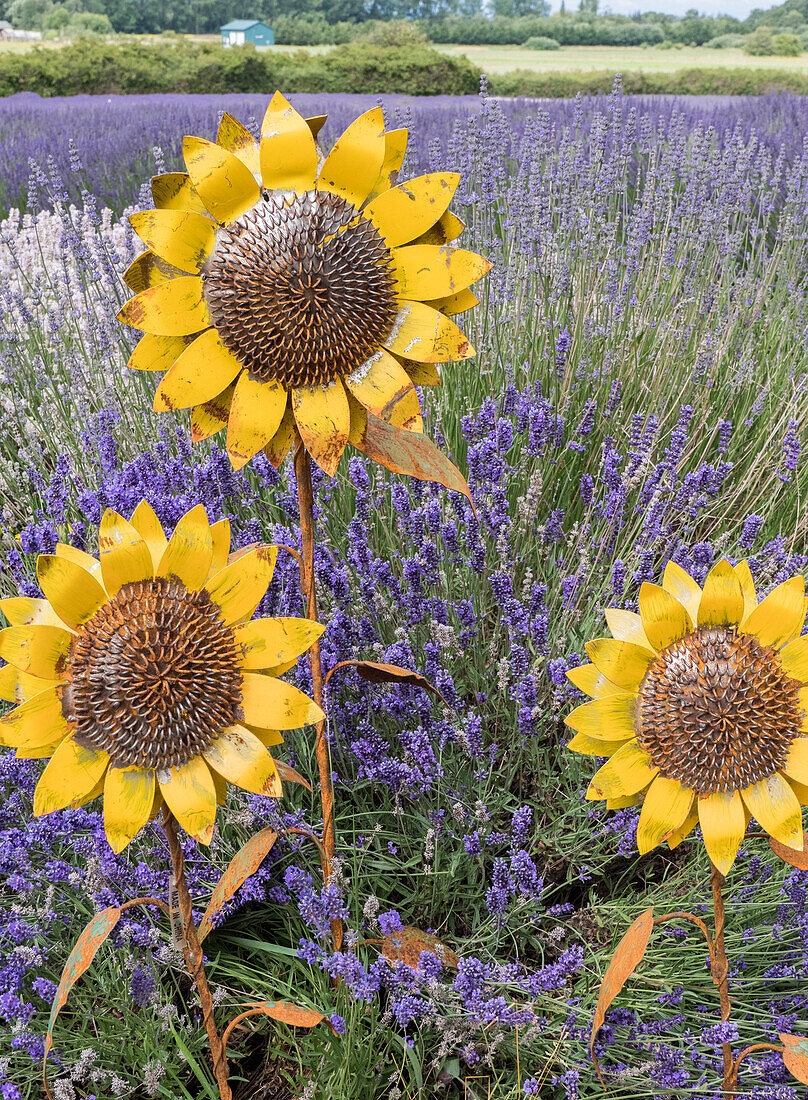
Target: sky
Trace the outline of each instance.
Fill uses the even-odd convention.
[[[766,9],[775,6],[783,0],[602,0],[601,8],[608,8],[616,14],[632,14],[638,11],[658,11],[682,16],[689,8],[696,8],[701,13],[710,15],[727,14],[743,19],[755,8]],[[575,10],[578,4],[573,1],[567,0],[567,10]],[[557,11],[560,6],[560,0],[551,0],[553,10]]]

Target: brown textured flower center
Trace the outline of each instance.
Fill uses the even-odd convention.
[[[236,721],[241,699],[241,676],[233,630],[222,622],[220,611],[205,591],[190,591],[180,583],[160,578],[127,584],[82,627],[73,642],[69,657],[69,680],[62,699],[63,713],[76,729],[76,740],[86,747],[107,751],[116,767],[168,768],[184,763],[204,750],[222,730]]]
[[[339,196],[313,190],[298,194],[266,194],[253,208],[222,230],[204,273],[205,294],[212,320],[225,346],[261,381],[278,381],[286,388],[327,384],[359,367],[389,334],[397,312],[390,254],[383,238],[370,221],[358,215],[355,208]]]
[[[801,733],[802,711],[799,700],[800,684],[784,672],[775,649],[761,645],[755,637],[727,627],[699,629],[665,649],[648,670],[639,690],[638,717],[638,742],[663,775],[700,794],[741,789],[776,772],[784,763],[791,743]]]

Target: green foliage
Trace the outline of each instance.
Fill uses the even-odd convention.
[[[201,45],[180,41],[145,44],[133,41],[120,44],[86,42],[56,50],[37,48],[25,53],[0,53],[0,96],[20,91],[35,91],[41,95],[179,93],[271,92],[279,86],[291,92],[394,93],[420,95],[476,93],[480,77],[465,58],[451,58],[417,44],[393,47],[353,44],[338,47],[324,56],[315,57],[303,51],[288,53],[259,52],[249,46],[224,50],[218,45]]]
[[[624,72],[622,80],[624,91],[637,94],[758,95],[781,92],[808,94],[808,74],[802,71],[728,67],[683,69],[675,72]],[[522,69],[490,77],[489,84],[492,94],[499,96],[518,96],[564,98],[575,96],[578,92],[607,94],[613,87],[614,72],[538,72]]]
[[[747,36],[743,49],[748,54],[752,56],[771,56],[775,54],[774,37],[770,26],[761,26]]]
[[[373,22],[364,37],[365,41],[376,46],[397,47],[426,44],[426,36],[418,28],[417,24],[400,20],[394,20],[387,22]]]
[[[595,45],[632,46],[661,42],[664,36],[662,29],[654,23],[638,22],[628,17],[612,16],[570,15],[545,18],[529,15],[513,18],[500,15],[488,18],[481,15],[470,18],[461,18],[454,16],[421,20],[420,25],[430,40],[437,43],[470,45],[481,44],[504,45],[521,43],[533,36],[551,37],[561,45]]]
[[[802,53],[802,41],[798,35],[789,33],[781,33],[774,36],[773,41],[774,53],[779,56],[787,56],[791,57],[798,56]]]
[[[561,49],[559,43],[554,39],[543,36],[532,36],[526,40],[523,44],[525,48],[542,51],[556,51]]]
[[[742,34],[723,34],[705,43],[707,48],[716,49],[742,48],[746,40],[746,36]]]

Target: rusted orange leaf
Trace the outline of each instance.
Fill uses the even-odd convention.
[[[53,1029],[59,1013],[65,1004],[71,989],[79,978],[90,966],[99,948],[108,937],[118,922],[122,910],[117,907],[109,907],[92,919],[84,929],[69,956],[65,965],[51,1010],[47,1031],[43,1069],[53,1042]]]
[[[211,919],[233,895],[236,891],[258,868],[275,843],[278,834],[267,827],[249,839],[231,860],[215,888],[198,929],[200,943],[212,929]]]
[[[800,1036],[785,1034],[780,1034],[779,1039],[787,1049],[783,1053],[784,1065],[795,1078],[804,1084],[808,1084],[808,1039]]]
[[[402,473],[420,480],[435,482],[464,495],[471,501],[470,490],[461,472],[425,435],[399,428],[368,414],[365,428],[361,438],[356,444],[357,448],[369,457],[395,472]]]
[[[292,1026],[309,1028],[315,1026],[324,1020],[324,1015],[318,1012],[298,1006],[288,1002],[267,1002],[253,1003],[249,1008],[270,1017],[275,1020]]]
[[[312,788],[308,781],[289,765],[276,760],[275,763],[280,779],[284,781],[297,783],[304,786],[309,792],[312,792]]]
[[[393,964],[400,961],[414,969],[418,969],[421,953],[425,951],[433,953],[447,965],[456,969],[458,965],[458,957],[454,951],[447,947],[435,936],[412,926],[403,926],[402,930],[394,935],[384,937],[382,941],[382,955]]]
[[[607,1009],[618,994],[628,978],[635,970],[645,953],[653,927],[653,909],[651,908],[641,914],[631,925],[620,942],[613,955],[601,985],[590,1037],[590,1052],[600,1079],[603,1083],[597,1058],[594,1051],[594,1044],[597,1033],[604,1021]]]
[[[402,683],[419,687],[445,702],[440,692],[433,684],[420,674],[400,666],[360,660],[349,660],[338,663],[330,670],[327,679],[338,669],[344,667],[354,667],[359,675],[367,681],[374,683]]]
[[[804,851],[799,851],[788,847],[773,837],[769,837],[769,842],[773,852],[786,862],[799,869],[808,870],[808,833],[804,833]]]

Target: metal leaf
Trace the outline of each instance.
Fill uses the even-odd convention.
[[[613,955],[601,985],[590,1037],[590,1051],[598,1076],[605,1088],[598,1061],[594,1049],[595,1038],[604,1021],[607,1009],[618,994],[628,978],[635,970],[645,953],[653,927],[653,909],[651,908],[641,914],[631,925],[621,940]]]
[[[463,494],[471,501],[470,490],[460,470],[423,434],[399,428],[368,414],[366,426],[361,439],[356,444],[358,449],[393,472],[402,473],[420,480],[435,482],[449,489]]]
[[[337,669],[345,667],[354,667],[360,676],[367,681],[374,683],[401,683],[419,687],[435,696],[445,703],[444,698],[436,687],[422,675],[411,670],[396,665],[359,660],[348,660],[340,662],[329,670],[326,682]]]
[[[413,969],[418,969],[421,953],[425,951],[433,953],[447,965],[456,969],[458,965],[458,956],[435,936],[412,926],[404,926],[399,933],[385,937],[382,941],[382,955],[393,964],[400,961]]]
[[[198,929],[200,943],[212,929],[212,918],[233,895],[242,884],[257,870],[279,836],[273,829],[266,828],[249,839],[231,860],[222,876],[214,889],[208,905]]]
[[[280,761],[276,760],[275,763],[280,778],[284,781],[297,783],[304,786],[310,792],[312,792],[312,788],[308,781],[303,777],[291,766]]]
[[[808,1039],[800,1036],[784,1034],[778,1036],[786,1049],[783,1053],[783,1063],[793,1077],[805,1084],[808,1084]]]
[[[790,865],[802,870],[808,870],[808,832],[804,832],[804,851],[799,851],[788,847],[773,837],[769,836],[769,843],[774,853]]]

